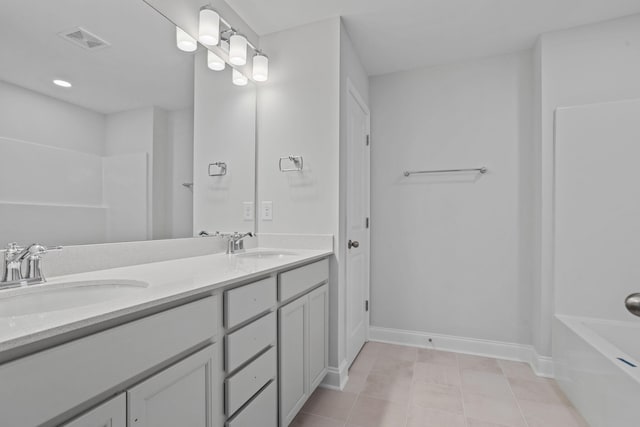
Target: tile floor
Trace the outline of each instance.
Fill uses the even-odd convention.
[[[439,351],[370,342],[366,344],[350,371],[348,384],[343,392],[319,388],[311,397],[290,427],[589,427],[571,405],[553,380],[537,377],[527,364]]]

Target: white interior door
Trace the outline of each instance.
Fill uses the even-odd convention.
[[[369,229],[370,193],[370,152],[369,139],[370,117],[368,108],[353,86],[349,83],[347,98],[347,190],[346,227],[347,253],[346,257],[347,321],[347,356],[349,364],[353,362],[367,339],[369,318],[368,313],[370,245]]]

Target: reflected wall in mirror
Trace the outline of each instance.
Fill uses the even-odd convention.
[[[69,245],[189,237],[205,225],[210,230],[226,230],[244,217],[241,200],[254,201],[255,134],[232,135],[227,129],[255,127],[255,104],[232,114],[215,108],[215,104],[236,107],[230,69],[212,78],[217,84],[207,84],[207,76],[198,79],[198,73],[213,72],[205,68],[195,71],[194,62],[203,55],[204,47],[190,54],[177,50],[175,25],[141,0],[57,0],[53,3],[30,0],[8,0],[3,2],[0,18],[0,55],[3,65],[0,69],[0,247],[11,241]],[[227,181],[202,175],[202,165],[226,158],[229,165]],[[231,147],[250,147],[250,162],[236,162]],[[251,187],[236,185],[235,176],[251,176]],[[206,150],[221,143],[222,139],[241,137],[248,140],[225,140],[219,152]],[[194,214],[194,191],[200,201],[195,204],[205,215]],[[54,79],[69,82],[71,87],[56,86]],[[243,88],[238,99],[249,96],[252,89]],[[253,223],[244,222],[242,230],[254,229]],[[185,187],[183,183],[196,183],[195,190]],[[194,87],[194,79],[205,87]],[[202,128],[194,128],[194,119]],[[217,114],[210,121],[207,114]],[[194,93],[198,110],[194,110]]]
[[[218,72],[207,69],[207,52],[203,49],[196,55],[195,70],[195,113],[194,166],[194,234],[204,231],[213,232],[255,231],[255,150],[256,130],[255,126],[256,96],[255,84],[250,83],[243,87],[232,85],[232,71],[230,67]]]

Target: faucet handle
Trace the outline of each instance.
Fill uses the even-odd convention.
[[[9,253],[14,254],[24,250],[24,247],[20,246],[15,242],[11,242],[13,243],[9,243],[6,248],[6,253],[9,254]]]
[[[59,251],[63,249],[63,247],[61,246],[52,246],[32,245],[30,249],[31,255],[39,255],[54,251]]]
[[[61,246],[54,246],[48,247],[41,245],[34,244],[29,249],[29,254],[27,258],[27,266],[26,279],[35,280],[42,284],[47,281],[42,269],[42,255],[52,251],[58,251],[64,248]]]

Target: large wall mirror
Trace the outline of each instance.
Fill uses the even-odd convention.
[[[202,46],[191,54],[176,49],[176,26],[142,0],[4,0],[0,17],[0,245],[12,242],[72,245],[187,237],[195,236],[200,231],[254,231],[254,216],[245,214],[255,201],[255,119],[256,91],[252,83],[240,88],[232,84],[231,68],[216,73],[207,68],[206,51]]]

